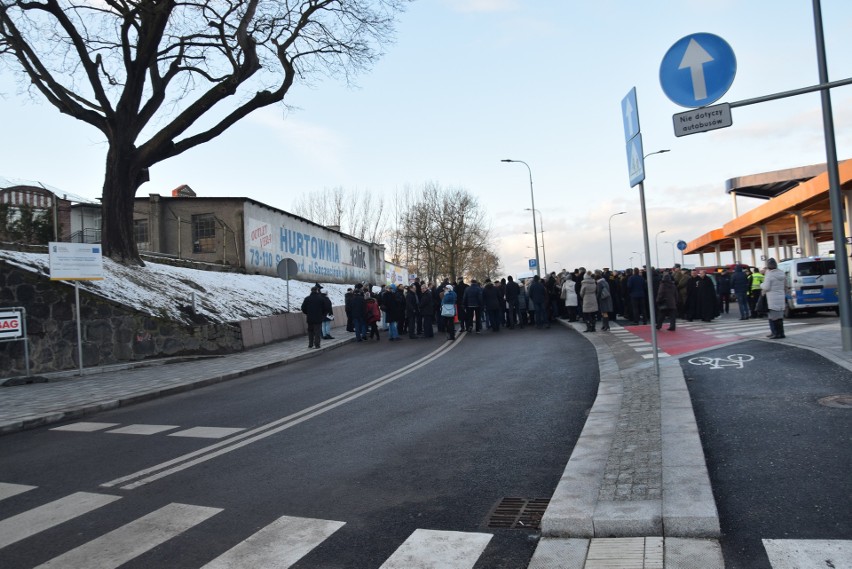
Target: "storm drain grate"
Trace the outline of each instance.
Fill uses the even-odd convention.
[[[504,529],[539,529],[542,517],[549,503],[549,499],[529,499],[513,497],[505,497],[497,504],[488,517],[487,528]]]

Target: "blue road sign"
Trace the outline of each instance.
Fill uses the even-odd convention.
[[[679,240],[677,244],[677,248],[682,251],[684,251],[687,247],[687,243],[684,241],[683,240]]]
[[[537,260],[534,258],[530,259],[529,260],[529,268],[531,269],[535,269],[537,266]]]
[[[632,188],[645,180],[644,162],[644,158],[641,132],[631,139],[626,145],[630,184]]]
[[[638,109],[638,105],[636,95],[636,89],[634,86],[624,98],[621,104],[623,121],[625,136],[625,143],[627,143],[636,135],[640,132]]]
[[[660,82],[663,90],[669,99],[680,106],[694,108],[711,104],[724,95],[732,84],[736,73],[736,58],[731,47],[724,39],[710,33],[696,33],[680,39],[665,54],[660,67]]]

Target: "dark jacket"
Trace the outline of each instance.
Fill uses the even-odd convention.
[[[419,305],[420,314],[427,316],[432,316],[435,309],[435,305],[434,298],[430,290],[429,292],[421,295]]]
[[[410,317],[415,316],[419,313],[419,302],[418,295],[413,291],[408,290],[405,295],[405,311],[406,317]]]
[[[348,305],[352,320],[357,319],[366,320],[366,306],[365,299],[362,293],[355,291],[349,300]]]
[[[309,296],[305,298],[301,306],[301,310],[306,316],[306,320],[308,324],[321,324],[323,321],[326,314],[324,297],[318,291],[314,291]]]
[[[736,294],[747,294],[749,290],[749,286],[748,279],[741,267],[737,266],[731,278],[731,286]]]
[[[671,310],[677,309],[679,294],[677,286],[671,278],[668,279],[664,278],[660,284],[657,294],[656,299],[657,306],[662,309]]]
[[[646,295],[646,283],[641,274],[634,274],[627,280],[627,285],[629,296],[632,298],[644,298]]]
[[[382,295],[381,307],[385,312],[385,318],[386,322],[399,322],[401,319],[401,315],[402,307],[399,305],[395,291],[388,289]]]
[[[486,283],[486,284],[482,292],[483,299],[486,310],[498,310],[501,308],[500,299],[500,291],[491,283]]]
[[[464,307],[483,307],[484,305],[482,288],[476,283],[472,283],[465,291],[462,303]]]
[[[520,293],[520,287],[516,281],[512,280],[506,283],[505,290],[505,295],[506,299],[509,303],[513,303],[517,301],[519,297]]]

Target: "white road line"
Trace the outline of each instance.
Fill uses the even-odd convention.
[[[106,432],[112,434],[148,435],[158,434],[162,432],[179,428],[179,426],[171,425],[158,425],[134,424],[112,430]]]
[[[452,350],[461,343],[464,333],[454,342],[446,343],[429,354],[399,369],[356,388],[290,415],[238,435],[230,439],[216,443],[135,473],[101,484],[102,487],[120,486],[122,490],[130,490],[141,486],[225,454],[271,436],[356,399],[385,385],[391,383],[428,364]]]
[[[66,569],[72,567],[91,569],[114,569],[176,536],[222,511],[221,509],[172,503],[130,523],[89,542],[47,562],[35,569]]]
[[[233,435],[246,429],[242,428],[205,427],[195,427],[171,433],[166,436],[177,437],[212,438],[215,439],[222,438]]]
[[[229,569],[237,567],[243,567],[255,569],[288,569],[345,524],[344,522],[283,516],[262,529],[214,560],[202,567],[202,569]]]
[[[848,540],[786,540],[764,539],[763,544],[773,569],[824,569],[831,567],[839,569],[852,567],[852,541]]]
[[[105,429],[119,425],[118,423],[85,422],[78,422],[50,429],[50,430],[55,431],[84,432],[92,432]]]
[[[0,500],[11,497],[36,488],[35,486],[19,485],[21,484],[4,483],[0,482]]]
[[[82,492],[78,492],[68,496],[22,513],[0,521],[0,549],[31,536],[120,499],[118,496]]]
[[[473,567],[493,536],[490,534],[441,531],[417,529],[379,569],[469,569]]]

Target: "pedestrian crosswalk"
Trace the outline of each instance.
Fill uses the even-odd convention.
[[[227,516],[228,512],[222,508],[176,503],[170,503],[129,522],[110,529],[102,535],[84,543],[76,544],[63,553],[38,565],[36,569],[114,569],[158,547],[167,546],[169,541],[217,516]],[[282,516],[241,541],[235,541],[226,552],[201,565],[201,569],[225,569],[249,566],[254,569],[285,569],[293,566],[335,534],[346,523],[341,521]],[[33,566],[20,563],[20,555],[10,559],[4,559],[4,549],[29,539],[38,539],[39,534],[60,527],[67,527],[69,536],[79,535],[74,525],[82,517],[121,500],[119,495],[76,492],[0,520],[0,566],[9,569]],[[378,569],[402,569],[421,568],[470,569],[476,564],[493,536],[487,533],[447,531],[416,529]],[[0,501],[34,491],[38,487],[0,482]]]
[[[133,424],[122,426],[117,423],[93,422],[81,421],[49,429],[53,431],[66,432],[104,432],[110,434],[138,435],[143,436],[162,434],[169,436],[178,437],[214,439],[223,438],[244,431],[244,428],[208,427],[203,426],[184,428],[174,425]]]
[[[724,319],[709,322],[697,321],[677,321],[677,330],[673,333],[664,329],[658,333],[658,357],[668,357],[740,340],[764,338],[769,332],[767,319],[732,320]],[[610,330],[612,335],[623,342],[644,359],[653,359],[653,351],[650,326],[620,326],[612,322]],[[804,323],[785,321],[785,327],[788,334]]]

